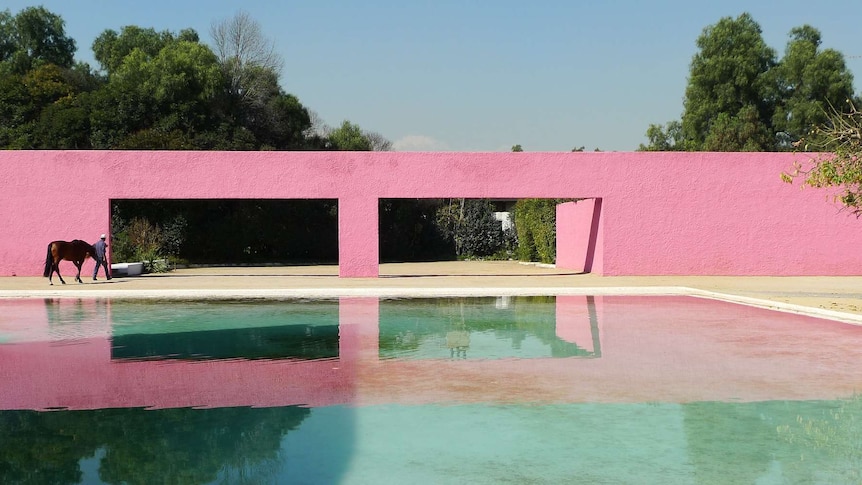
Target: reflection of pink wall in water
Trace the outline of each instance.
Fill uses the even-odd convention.
[[[30,300],[15,302],[24,316],[26,306],[35,317],[25,319],[40,331],[12,335],[28,341],[0,346],[0,409],[43,409],[55,407],[86,409],[113,407],[151,407],[156,408],[206,406],[210,407],[307,405],[314,406],[349,403],[353,401],[356,367],[364,347],[371,342],[365,336],[369,331],[368,319],[373,317],[376,331],[376,299],[352,299],[340,305],[340,330],[345,336],[339,339],[339,359],[312,361],[263,360],[161,361],[111,361],[110,323],[103,325],[88,318],[93,308],[106,303],[99,300],[56,300],[52,303]],[[85,320],[76,323],[69,313],[83,310]],[[67,313],[64,325],[53,324],[49,315],[55,314],[61,322],[63,312]]]
[[[377,302],[373,299],[341,299],[339,359],[316,361],[111,361],[110,340],[100,337],[0,345],[0,409],[43,409],[51,407],[86,409],[109,407],[265,406],[404,403],[409,404],[475,402],[682,402],[716,400],[829,399],[852,396],[862,381],[862,327],[719,302],[682,297],[594,297],[600,335],[601,355],[596,358],[469,360],[378,360]],[[576,343],[592,342],[586,322],[593,310],[586,297],[565,297],[557,302],[557,336]]]
[[[34,300],[25,299],[4,301],[0,313],[0,342],[5,340],[18,341],[49,341],[53,340],[87,338],[96,336],[105,337],[110,335],[112,318],[110,300],[96,300],[55,298]]]
[[[261,152],[5,151],[0,164],[0,227],[0,275],[39,275],[49,240],[83,238],[93,243],[109,226],[110,199],[163,198],[316,198],[338,199],[340,276],[378,276],[378,199],[458,197],[497,198],[602,198],[592,271],[608,275],[695,274],[754,275],[862,275],[862,255],[857,244],[862,238],[862,224],[827,200],[826,192],[784,184],[778,176],[804,155],[785,153],[594,152],[576,153],[418,153],[396,152]],[[566,242],[557,249],[564,266],[582,267],[583,250]],[[47,183],[53,173],[79,173],[87,183],[76,188],[73,182]],[[564,238],[582,245],[583,237],[570,233],[572,224],[563,219]]]
[[[597,327],[599,342],[601,338],[601,327],[602,315],[601,300],[597,300],[591,296],[556,296],[556,336],[562,340],[576,344],[581,348],[591,352],[597,351],[594,344],[593,326]]]
[[[341,351],[341,360],[351,362],[361,361],[365,362],[369,361],[373,362],[378,359],[379,351],[379,298],[354,298],[340,298],[339,303],[339,343]]]
[[[111,407],[150,407],[157,408],[203,406],[217,407],[238,406],[327,405],[352,401],[354,379],[351,365],[340,360],[302,361],[229,360],[192,362],[188,361],[110,361],[110,339],[93,338],[63,344],[62,348],[51,342],[39,342],[4,346],[0,361],[3,393],[0,397],[0,409],[43,409],[53,407],[66,407],[72,409],[91,409]]]
[[[516,359],[492,361],[381,361],[376,367],[376,378],[366,378],[363,370],[357,395],[360,404],[449,402],[661,402],[795,400],[847,398],[859,392],[862,375],[862,327],[727,303],[686,297],[617,297],[599,296],[594,298],[600,327],[600,358]],[[556,313],[580,320],[590,312],[588,308],[577,309],[577,298],[564,298]],[[587,337],[574,322],[558,322],[557,336],[580,343]]]

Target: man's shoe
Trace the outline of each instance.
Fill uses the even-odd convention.
[[[97,281],[97,278],[95,277],[93,277],[93,281]]]
[[[108,275],[107,280],[111,280],[112,278],[113,277],[109,276]]]

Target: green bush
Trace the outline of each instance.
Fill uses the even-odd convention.
[[[442,234],[454,241],[456,255],[461,259],[486,258],[494,258],[504,247],[504,234],[500,222],[495,219],[493,208],[488,199],[460,199],[438,209],[437,216],[437,225]]]
[[[555,263],[556,255],[556,205],[561,201],[557,199],[521,199],[514,205],[513,216],[518,242],[516,253],[519,260],[524,261],[536,261],[549,264]]]
[[[122,219],[118,212],[113,212],[112,217],[112,249],[111,247],[112,261],[121,262],[144,262],[144,272],[152,273],[157,272],[165,272],[170,269],[168,265],[169,248],[175,245],[181,244],[183,226],[185,222],[176,220],[167,232],[145,218],[137,217],[128,222]]]

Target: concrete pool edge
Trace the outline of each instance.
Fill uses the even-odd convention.
[[[801,305],[682,286],[661,286],[639,287],[626,286],[610,287],[548,287],[522,288],[504,287],[444,288],[440,287],[358,288],[290,288],[268,289],[185,289],[137,290],[0,290],[0,300],[49,298],[76,299],[148,299],[189,300],[274,299],[368,297],[396,298],[437,297],[524,296],[559,295],[570,296],[688,296],[716,300],[788,313],[792,313],[857,325],[862,325],[862,315]]]
[[[791,313],[837,321],[855,325],[862,325],[862,315],[819,308],[764,299],[743,296],[704,290],[693,288],[687,288],[691,292],[689,296],[705,298],[767,309],[787,313]]]

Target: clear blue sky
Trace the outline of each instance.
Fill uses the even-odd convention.
[[[577,146],[608,151],[631,151],[644,142],[647,125],[679,119],[691,58],[697,51],[695,41],[704,28],[723,17],[749,12],[761,26],[765,41],[782,57],[790,29],[808,23],[822,32],[823,47],[841,51],[855,76],[855,92],[862,86],[862,39],[858,32],[862,11],[862,0],[783,1],[609,0],[605,1],[537,0],[533,2],[505,0],[295,0],[286,2],[205,0],[175,1],[52,0],[40,2],[6,0],[0,8],[9,8],[13,14],[28,6],[41,5],[65,19],[67,33],[78,42],[77,58],[98,67],[92,58],[91,43],[105,29],[119,30],[126,25],[175,31],[190,27],[198,31],[203,42],[210,43],[209,26],[242,10],[260,23],[265,35],[274,41],[285,62],[280,85],[332,126],[346,119],[386,137],[403,150],[506,151],[518,143],[527,151],[567,151]]]

